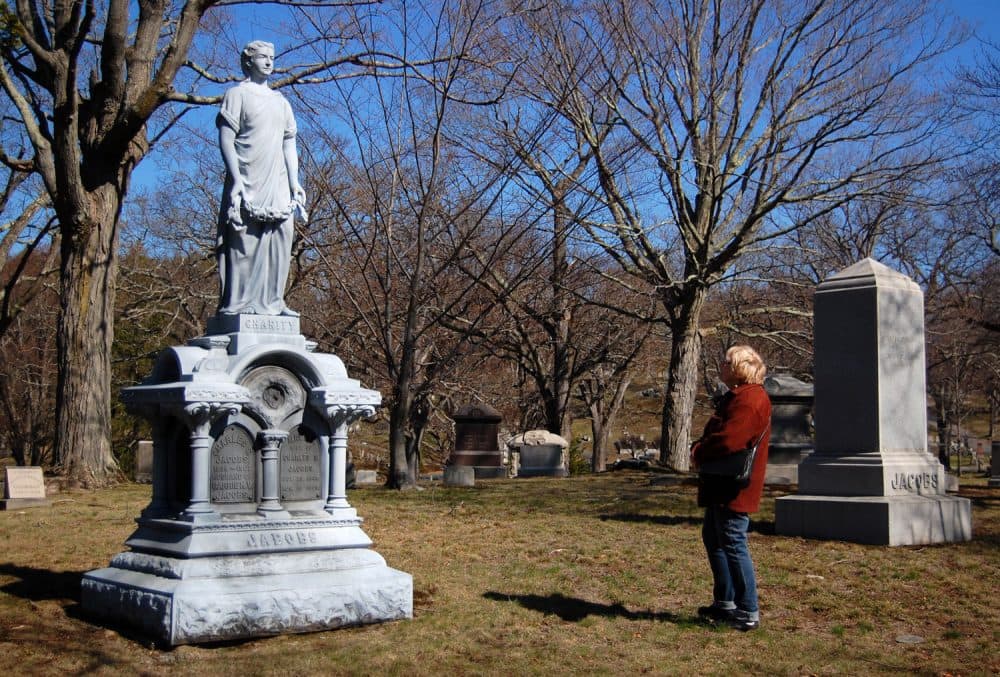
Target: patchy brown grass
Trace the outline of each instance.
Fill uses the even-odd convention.
[[[107,628],[82,616],[78,604],[81,573],[106,565],[133,527],[133,518],[148,500],[148,487],[129,485],[99,492],[58,494],[51,507],[0,514],[0,668],[11,674],[63,673],[126,674],[507,674],[860,674],[910,672],[921,674],[995,674],[1000,672],[1000,615],[997,582],[1000,578],[1000,490],[988,490],[983,479],[967,480],[961,493],[973,500],[975,541],[961,544],[895,549],[773,536],[773,493],[769,494],[750,541],[760,580],[763,628],[745,635],[700,624],[694,609],[710,600],[710,577],[700,544],[700,517],[691,486],[656,485],[654,473],[611,473],[600,476],[483,482],[474,489],[431,488],[406,494],[370,488],[352,492],[350,499],[366,519],[366,529],[391,566],[414,574],[415,614],[413,621],[215,645],[161,649],[121,628]],[[900,635],[919,635],[921,644],[899,643]]]

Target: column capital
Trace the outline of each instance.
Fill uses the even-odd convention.
[[[372,416],[381,404],[381,394],[377,391],[359,388],[348,390],[337,390],[320,387],[312,389],[309,394],[309,403],[331,426],[335,430],[343,425],[347,425],[359,419]]]

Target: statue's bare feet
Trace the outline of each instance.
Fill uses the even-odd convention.
[[[299,317],[300,315],[299,313],[293,310],[286,306],[285,306],[279,314],[282,316],[293,317]]]

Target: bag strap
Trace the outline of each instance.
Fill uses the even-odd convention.
[[[749,448],[753,450],[755,454],[758,447],[767,433],[770,427],[770,424],[768,424],[756,439],[754,443]]]

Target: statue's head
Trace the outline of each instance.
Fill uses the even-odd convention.
[[[263,51],[270,53],[273,56],[275,52],[273,44],[265,41],[257,40],[248,43],[243,49],[241,53],[241,67],[245,76],[250,77],[252,66],[252,61],[255,56]]]

